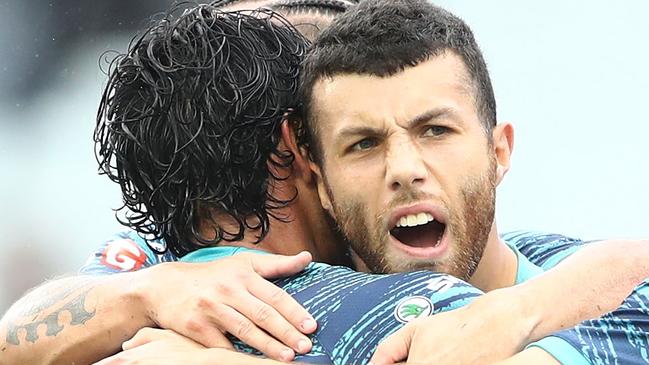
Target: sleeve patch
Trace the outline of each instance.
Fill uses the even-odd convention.
[[[145,253],[133,240],[127,239],[120,239],[108,243],[101,256],[101,264],[112,269],[123,271],[134,271],[140,269],[145,264],[147,257]]]

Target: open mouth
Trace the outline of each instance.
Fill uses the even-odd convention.
[[[402,244],[416,248],[421,248],[438,247],[442,241],[446,227],[446,225],[434,219],[433,214],[423,212],[416,214],[411,214],[403,216],[397,221],[395,227],[389,231],[391,236]]]

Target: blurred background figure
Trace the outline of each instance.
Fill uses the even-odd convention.
[[[146,24],[153,14],[162,12],[170,6],[171,1],[155,0],[130,1],[126,0],[85,2],[73,0],[34,1],[0,0],[0,201],[0,312],[4,312],[24,291],[47,278],[76,270],[97,243],[121,227],[115,220],[112,208],[118,208],[121,201],[117,185],[98,175],[93,150],[92,134],[96,112],[105,77],[99,66],[107,67],[106,59],[99,60],[102,53],[108,50],[124,51],[131,37]]]
[[[649,97],[649,43],[648,2],[637,0],[614,4],[602,0],[565,2],[558,0],[528,3],[506,0],[494,4],[464,0],[435,1],[465,19],[472,27],[488,63],[496,93],[499,120],[515,123],[517,144],[512,169],[499,191],[498,220],[502,230],[533,229],[561,233],[586,239],[612,237],[649,237],[649,142],[649,120],[645,106]],[[99,242],[120,228],[111,209],[120,207],[119,187],[97,173],[92,140],[97,107],[105,80],[100,65],[105,69],[112,56],[103,52],[110,50],[123,52],[136,31],[143,28],[152,15],[170,8],[170,0],[104,0],[88,2],[73,0],[34,1],[0,0],[0,310],[2,314],[24,291],[50,277],[76,271]]]

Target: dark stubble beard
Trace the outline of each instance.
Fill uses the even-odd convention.
[[[414,203],[427,198],[421,192],[403,189],[383,212],[379,213],[371,224],[364,218],[368,216],[365,206],[361,202],[346,198],[343,202],[336,199],[329,185],[327,184],[339,230],[344,234],[351,246],[373,273],[386,273],[425,270],[447,273],[466,281],[473,275],[482,257],[494,219],[495,209],[496,162],[493,157],[488,171],[480,175],[467,178],[461,188],[462,206],[456,207],[447,207],[450,216],[445,229],[451,233],[452,241],[449,245],[453,255],[440,262],[415,260],[395,262],[385,255],[389,237],[384,223],[386,215],[393,207]]]

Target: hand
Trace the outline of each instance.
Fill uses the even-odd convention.
[[[261,365],[278,365],[283,364],[275,361],[257,358],[222,348],[207,348],[170,330],[143,328],[133,338],[123,344],[124,351],[96,363],[95,365],[126,365],[130,364],[147,365],[184,364],[188,363],[195,364]]]
[[[516,292],[508,289],[500,289],[484,295],[465,307],[412,321],[383,341],[378,347],[371,360],[371,364],[376,365],[392,364],[407,359],[408,363],[421,363],[441,365],[484,364],[505,359],[519,352],[529,341],[529,336],[536,322],[527,315],[519,304]]]
[[[288,276],[301,272],[312,259],[307,251],[294,256],[268,255],[244,253],[210,263],[185,263],[177,262],[160,264],[139,273],[145,277],[140,284],[145,295],[144,304],[153,323],[159,327],[172,330],[207,347],[217,347],[226,339],[224,334],[229,333],[273,359],[292,361],[296,352],[303,353],[310,351],[312,343],[305,335],[315,331],[317,324],[304,308],[285,292],[265,279]]]
[[[198,355],[202,354],[201,350],[205,350],[205,347],[172,331],[159,329],[147,328],[143,328],[130,340],[123,344],[124,351],[96,363],[96,365],[155,364],[166,364],[193,363],[198,359]]]
[[[180,348],[185,347],[198,348],[205,349],[206,347],[171,330],[146,327],[141,329],[130,339],[122,344],[122,350],[127,351],[146,345],[153,342],[161,342],[163,341],[170,342],[170,344]],[[218,348],[234,349],[232,345],[227,339],[219,344]]]

